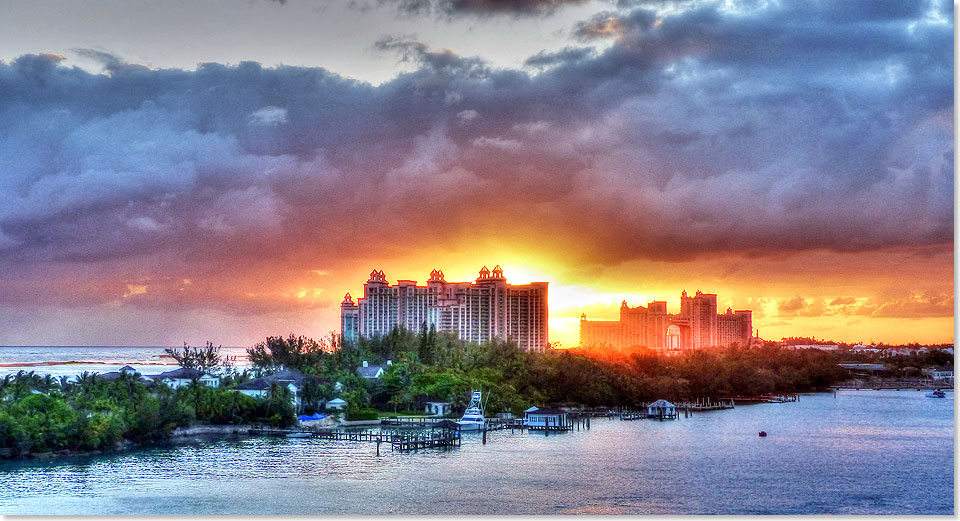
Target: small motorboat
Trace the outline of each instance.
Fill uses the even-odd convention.
[[[759,433],[759,437],[766,437],[767,435],[766,431],[760,431]]]
[[[308,438],[312,436],[312,433],[306,432],[298,432],[294,433],[286,434],[286,438]]]
[[[938,389],[928,394],[927,393],[926,397],[935,398],[945,398],[945,394],[942,390]]]

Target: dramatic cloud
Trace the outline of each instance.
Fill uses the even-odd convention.
[[[365,259],[471,244],[471,236],[495,234],[498,242],[592,266],[613,266],[639,259],[684,260],[722,256],[773,257],[820,249],[855,252],[953,243],[953,15],[950,3],[896,2],[753,3],[734,9],[719,1],[649,5],[599,15],[574,27],[575,36],[603,48],[573,48],[529,57],[526,69],[501,69],[406,36],[382,37],[374,47],[408,61],[415,69],[376,87],[317,68],[203,63],[196,70],[150,69],[99,51],[75,51],[104,65],[103,75],[65,66],[60,55],[27,55],[0,65],[0,264],[0,301],[16,303],[34,298],[48,303],[199,302],[245,309],[329,304],[330,297],[268,290],[278,283],[310,289],[309,270],[334,268]],[[542,14],[573,2],[407,1],[400,7],[462,13]],[[940,314],[948,303],[924,297],[921,301],[875,302],[877,316],[906,316],[918,306]],[[780,301],[780,312],[807,316],[839,312],[844,300]]]
[[[507,15],[515,17],[546,16],[567,5],[583,4],[587,0],[378,0],[381,5],[394,4],[400,12],[410,15],[433,15],[446,17],[469,16],[475,16],[482,17],[500,15]]]

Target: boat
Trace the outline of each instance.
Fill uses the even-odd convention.
[[[926,397],[937,398],[945,398],[945,394],[942,390],[938,389],[928,394],[927,393]]]
[[[475,431],[483,429],[485,422],[483,410],[483,405],[480,391],[474,391],[471,400],[462,417],[457,423],[460,431]]]
[[[287,438],[308,438],[312,436],[312,434],[308,432],[297,432],[295,433],[291,433],[286,435]]]

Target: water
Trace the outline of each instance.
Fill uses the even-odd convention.
[[[503,431],[488,433],[488,444],[482,445],[480,435],[465,434],[461,448],[393,454],[385,445],[377,458],[374,445],[307,439],[258,438],[143,450],[118,456],[43,463],[0,463],[0,513],[5,514],[460,514],[545,514],[574,513],[649,514],[954,514],[953,437],[953,392],[944,399],[927,398],[918,391],[851,391],[803,396],[798,403],[751,405],[664,422],[594,419],[591,430],[549,435]],[[756,434],[763,429],[770,434],[764,439]]]
[[[0,346],[0,377],[7,374],[15,374],[21,370],[56,376],[70,376],[79,374],[85,371],[103,373],[117,370],[128,364],[142,374],[156,374],[174,369],[178,367],[175,361],[165,353],[163,347],[144,347],[66,346]],[[234,365],[240,370],[250,365],[245,347],[223,347],[220,351],[221,356],[235,357]]]

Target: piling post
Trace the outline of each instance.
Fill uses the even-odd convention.
[[[484,444],[485,446],[487,439],[487,431],[486,427],[483,428],[482,437],[482,444]]]
[[[590,418],[591,417],[587,416],[586,421],[586,427],[588,431],[590,428]]]
[[[376,445],[376,456],[380,457],[380,448],[381,440],[378,438]]]

